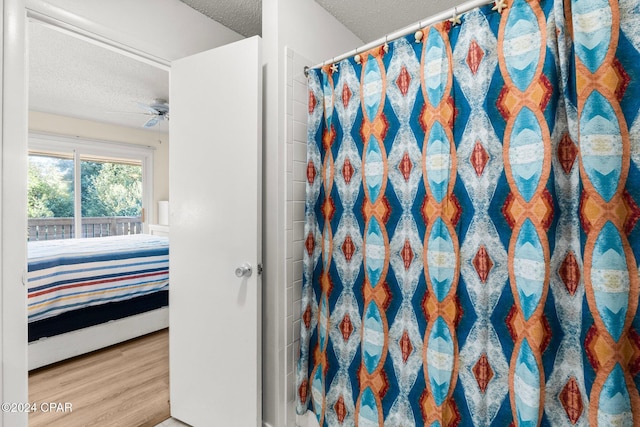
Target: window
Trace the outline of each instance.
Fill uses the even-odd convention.
[[[145,220],[145,207],[150,206],[152,149],[138,146],[46,136],[31,135],[29,139],[29,177],[28,190],[29,240],[46,240],[82,237],[97,237],[142,233]]]

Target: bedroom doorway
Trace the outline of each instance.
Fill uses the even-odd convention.
[[[249,375],[254,382],[255,396],[255,405],[251,412],[259,423],[261,417],[260,408],[261,401],[259,393],[261,377],[259,373],[261,352],[259,347],[261,335],[258,329],[261,321],[259,299],[260,293],[260,289],[257,285],[253,285],[254,294],[251,300],[244,294],[247,299],[243,301],[253,303],[253,307],[258,312],[253,316],[254,326],[257,332],[254,336],[256,341],[253,354],[256,359],[254,361],[254,369]],[[156,64],[156,59],[153,55],[140,51],[133,52],[126,48],[123,56],[139,58],[142,62],[147,64],[152,63],[157,65],[161,69],[169,69],[167,64]],[[88,30],[83,28],[81,32],[82,36],[92,38],[93,42],[100,44],[103,43],[110,43],[108,38],[110,34],[105,35],[98,35],[103,28],[89,26]],[[235,289],[239,289],[246,291],[248,281],[243,279],[237,279],[234,275],[234,270],[238,265],[234,264],[233,266],[229,266],[232,278],[229,284]],[[252,257],[253,273],[252,281],[256,284],[260,261],[258,256]],[[260,134],[256,132],[253,136],[258,144],[256,150],[260,151],[261,138]],[[225,36],[216,40],[223,40],[225,44],[240,38],[230,37]],[[259,55],[254,61],[254,65],[256,64],[261,73],[262,64]],[[257,164],[252,167],[254,173],[260,174],[259,166],[262,162],[257,160]],[[36,14],[28,10],[31,19],[39,19],[42,15]],[[257,198],[252,206],[258,211],[260,208],[260,202]],[[259,114],[253,120],[260,125],[261,123],[261,114]],[[55,20],[46,22],[50,25],[56,26],[60,23]],[[119,50],[118,43],[110,44],[112,49]],[[254,243],[259,251],[260,247],[258,239],[254,239]],[[235,347],[242,348],[243,344],[240,342],[235,344]],[[252,183],[260,189],[257,179]],[[240,297],[242,295],[238,295],[239,299],[235,302],[243,302]],[[65,25],[64,31],[69,31],[69,27]],[[259,219],[255,227],[258,227],[261,222]],[[227,138],[226,140],[230,141],[234,138]],[[11,424],[14,425],[22,425],[22,423]],[[262,78],[260,77],[258,83],[261,83]],[[202,45],[197,49],[202,50]],[[261,90],[256,94],[261,95]],[[158,181],[156,176],[153,181]],[[228,121],[230,125],[234,121]],[[225,251],[224,247],[219,251]],[[159,149],[157,146],[156,155]],[[223,161],[222,157],[218,160]],[[261,108],[261,101],[259,105]]]
[[[47,401],[76,403],[73,413],[57,412],[38,420],[29,414],[29,422],[38,425],[64,424],[75,425],[92,418],[116,421],[114,405],[133,400],[146,381],[133,385],[125,381],[131,360],[120,355],[136,353],[135,349],[114,350],[113,346],[161,330],[165,334],[153,344],[153,356],[137,352],[137,357],[161,368],[154,376],[154,380],[165,388],[164,408],[141,399],[139,408],[127,410],[136,414],[168,413],[168,241],[166,237],[144,235],[148,224],[156,221],[157,199],[168,200],[168,120],[159,120],[154,126],[144,127],[150,120],[146,110],[139,105],[161,98],[169,100],[168,65],[119,51],[97,42],[87,33],[78,34],[79,28],[61,28],[56,21],[29,10],[26,25],[29,61],[29,177],[36,188],[29,187],[28,231],[28,253],[38,243],[49,244],[61,264],[53,266],[52,283],[34,284],[31,268],[25,278],[28,283],[28,369],[47,379],[47,385],[62,389],[61,383],[77,381],[77,362],[85,360],[84,355],[98,351],[103,362],[112,352],[117,355],[108,361],[112,379],[123,379],[112,384],[108,405],[91,405],[89,397],[69,401],[62,398],[67,393],[49,390]],[[92,258],[73,265],[76,270],[62,272],[60,265],[72,266],[69,260],[81,251]],[[94,377],[80,380],[104,385],[105,375],[98,372]],[[66,247],[67,242],[77,238],[91,238],[82,246]],[[125,242],[118,237],[144,237],[145,241]],[[163,247],[146,247],[152,239]],[[62,371],[48,369],[62,365],[70,368]]]

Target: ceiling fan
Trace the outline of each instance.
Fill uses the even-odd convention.
[[[142,126],[146,128],[151,128],[159,123],[159,121],[165,120],[169,121],[169,105],[167,101],[159,98],[154,100],[154,102],[150,104],[138,103],[138,106],[144,110],[146,115],[151,115],[152,117]]]

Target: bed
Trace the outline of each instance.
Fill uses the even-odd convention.
[[[140,234],[136,235],[97,238],[56,240],[28,242],[28,303],[29,369],[33,369],[168,327],[169,245],[168,237]]]

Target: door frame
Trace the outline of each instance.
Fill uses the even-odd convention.
[[[3,0],[0,37],[2,42],[1,73],[2,79],[0,113],[2,128],[0,139],[1,153],[0,171],[2,184],[0,208],[1,257],[0,261],[1,277],[1,308],[0,325],[2,336],[0,344],[2,389],[2,402],[15,403],[28,402],[27,377],[27,328],[26,305],[26,232],[27,210],[26,198],[27,176],[26,158],[27,150],[27,100],[25,13],[24,0]],[[27,426],[27,413],[1,411],[0,426]]]
[[[0,226],[1,244],[0,269],[1,273],[0,290],[0,330],[2,334],[0,342],[0,377],[2,384],[0,391],[2,402],[17,403],[28,402],[28,349],[26,297],[27,253],[26,237],[27,223],[28,98],[28,43],[26,31],[28,20],[34,21],[72,36],[164,70],[170,70],[170,61],[163,59],[100,35],[101,27],[90,20],[81,20],[81,27],[35,9],[46,6],[45,2],[28,0],[3,0],[0,4],[3,18],[0,22],[0,41],[3,53],[0,57],[2,84],[0,91],[3,100],[0,106],[1,131],[0,136],[0,174],[2,183],[0,197]],[[28,412],[1,412],[0,427],[28,426]],[[136,44],[132,38],[131,46]]]

